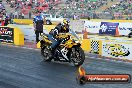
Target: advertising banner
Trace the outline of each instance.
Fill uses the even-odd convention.
[[[128,35],[132,30],[132,23],[127,23],[129,22],[125,23],[121,23],[120,21],[118,29],[119,31],[119,35]]]
[[[123,35],[127,36],[132,30],[132,23],[130,22],[116,22],[118,23],[112,22],[99,22],[89,21],[85,21],[84,25],[84,29],[85,29],[88,31],[86,32],[93,33],[106,34],[115,35],[117,29],[119,33],[119,35]]]
[[[121,59],[125,59],[132,60],[132,49],[131,44],[118,43],[114,42],[105,42],[105,40],[102,44],[102,56],[108,57]]]
[[[0,42],[13,43],[14,43],[14,29],[13,28],[5,27],[0,27]]]
[[[100,26],[101,22],[95,22],[89,21],[85,21],[84,25],[84,29],[88,30],[87,31],[87,32],[92,33],[99,33]]]
[[[106,34],[111,35],[115,35],[116,31],[117,28],[118,30],[118,27],[119,23],[115,23],[107,22],[101,22],[99,33],[100,34]]]

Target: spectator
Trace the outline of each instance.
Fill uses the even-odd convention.
[[[35,13],[35,16],[33,21],[35,34],[36,34],[36,43],[40,42],[39,41],[39,37],[42,32],[43,34],[43,25],[44,23],[42,15],[41,17],[41,12],[37,10]]]
[[[20,11],[21,12],[23,7],[25,7],[25,10],[29,9],[29,12],[28,10],[27,14],[24,12],[23,12],[25,15],[28,15],[29,19],[31,14],[30,13],[31,9],[33,9],[37,7],[37,8],[40,7],[40,8],[43,7],[42,11],[43,10],[44,12],[44,10],[51,14],[55,14],[56,12],[60,14],[63,14],[63,17],[73,17],[74,20],[73,14],[75,13],[75,10],[79,16],[83,13],[85,12],[89,13],[90,11],[91,15],[95,9],[96,10],[102,6],[110,2],[111,1],[113,2],[114,0],[94,0],[96,1],[92,0],[64,0],[66,5],[64,6],[65,7],[58,10],[56,10],[54,9],[60,8],[57,3],[59,2],[56,2],[60,0],[54,0],[54,3],[53,0],[31,0],[33,2],[29,2],[30,0],[11,0],[10,3],[10,4],[12,8],[16,8],[16,11]],[[110,14],[114,14],[115,12],[119,13],[119,10],[122,14],[123,15],[129,15],[129,13],[132,13],[128,11],[132,11],[130,8],[131,8],[131,4],[131,0],[123,0],[119,0],[120,3],[118,3],[109,8],[104,11],[105,12],[109,13]],[[98,18],[98,16],[94,15],[93,14],[94,18]],[[128,2],[129,2],[130,3],[128,6]],[[123,16],[121,16],[117,18],[119,18]],[[122,9],[122,10],[120,9],[121,7]],[[6,0],[8,1],[10,0]],[[41,3],[39,2],[41,1]],[[126,1],[127,1],[126,3],[125,1]],[[131,18],[130,16],[129,18]],[[76,16],[75,17],[76,19]]]
[[[90,20],[90,17],[88,15],[87,19]]]
[[[73,20],[76,20],[77,18],[76,14],[73,15]]]
[[[14,17],[13,13],[10,13],[9,15],[11,19],[14,19]]]
[[[10,18],[7,16],[6,16],[4,24],[4,26],[7,26],[10,22]]]
[[[29,13],[29,18],[30,20],[32,15],[30,11]]]
[[[19,14],[18,18],[21,19],[22,19],[22,13],[19,13]]]
[[[24,13],[22,13],[22,19],[24,19]]]
[[[18,13],[19,12],[15,11],[14,15],[17,20],[18,14]]]

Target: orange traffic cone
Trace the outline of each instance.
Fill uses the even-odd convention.
[[[119,34],[118,28],[117,26],[115,36],[117,37],[121,36]]]
[[[88,39],[87,37],[88,35],[88,33],[85,27],[84,36],[83,34],[83,39]]]

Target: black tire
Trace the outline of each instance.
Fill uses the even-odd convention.
[[[43,61],[48,62],[50,62],[52,60],[51,56],[52,54],[50,50],[49,51],[48,47],[41,47],[41,54],[43,58]],[[47,54],[47,55],[46,56],[46,54]]]
[[[84,52],[81,47],[72,47],[75,49],[75,53],[74,54],[76,54],[76,55],[73,56],[73,52],[72,50],[71,53],[71,57],[70,55],[71,62],[72,62],[74,66],[78,66],[82,65],[85,59],[85,55]],[[77,55],[78,52],[79,56],[77,56]]]

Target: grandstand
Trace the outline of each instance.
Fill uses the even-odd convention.
[[[8,1],[10,0],[7,0],[8,5],[5,5],[8,9],[7,8],[8,12],[17,12],[17,14],[22,14],[26,17],[25,18],[29,17],[29,15],[34,9],[38,9],[44,12],[52,14],[58,14],[63,16],[64,17],[68,18],[72,18],[74,14],[75,15],[78,15],[79,18],[87,18],[89,17],[95,19],[126,19],[131,20],[132,18],[132,0],[38,0],[38,2],[36,2],[33,0],[11,0],[11,2]],[[11,7],[12,9],[9,8]],[[3,2],[5,2],[4,0]]]
[[[123,0],[119,2],[117,2],[113,5],[112,5],[108,8],[107,8],[103,11],[108,12],[109,12],[109,13],[114,15],[115,19],[125,19],[131,20],[132,18],[131,19],[132,15],[132,1]],[[124,17],[125,17],[126,18],[124,18]]]

